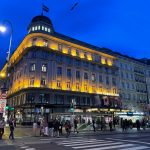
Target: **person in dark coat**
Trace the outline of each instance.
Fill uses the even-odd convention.
[[[110,131],[112,131],[112,128],[113,122],[112,123],[111,119],[109,123]]]
[[[9,121],[10,132],[9,139],[14,139],[14,131],[15,127],[14,123],[14,119],[13,119]]]
[[[74,120],[74,134],[75,132],[79,133],[77,129],[77,126],[78,122],[75,118]]]
[[[94,119],[93,121],[92,119],[93,131],[96,132],[95,123]]]

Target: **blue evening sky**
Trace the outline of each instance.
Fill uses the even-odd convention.
[[[27,27],[33,17],[41,14],[41,5],[43,1],[48,8],[49,6],[49,13],[45,13],[46,16],[50,17],[53,23],[55,30],[60,33],[64,34],[77,39],[100,47],[105,47],[118,52],[137,58],[143,58],[145,57],[150,58],[150,8],[150,0],[1,0],[0,7],[0,25],[5,18],[11,21],[13,25],[13,38],[12,51],[16,50],[15,49],[23,39],[27,33]],[[0,70],[5,61],[7,49],[8,49],[10,33],[9,29],[5,34],[0,33]],[[79,5],[77,5],[72,12],[70,9],[77,1]],[[8,30],[10,27],[8,24]]]

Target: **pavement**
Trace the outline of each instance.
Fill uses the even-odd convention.
[[[135,134],[146,133],[150,133],[150,128],[146,128],[146,130],[141,129],[140,131],[136,131],[138,130],[135,128],[129,129],[125,131],[121,131],[123,130],[120,128],[116,128],[115,130],[111,131],[109,131],[109,129],[101,131],[102,130],[96,130],[96,132],[95,132],[92,130],[79,130],[79,135],[90,135],[88,136],[97,135],[101,135],[106,134],[104,135],[120,134]],[[18,126],[15,128],[15,132],[14,134],[16,138],[29,137],[40,137],[40,128],[37,128],[36,132],[33,132],[33,130],[31,126],[26,127],[28,126],[23,127],[25,126]],[[4,139],[7,139],[9,136],[10,130],[9,132],[9,127],[7,127],[5,128]],[[76,134],[72,132],[71,135],[72,136],[76,136]],[[65,133],[64,129],[63,132]]]

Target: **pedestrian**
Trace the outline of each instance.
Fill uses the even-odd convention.
[[[5,122],[4,117],[1,116],[0,119],[0,140],[2,140],[2,137],[4,133]]]
[[[10,131],[9,139],[14,139],[14,127],[15,129],[14,119],[10,119],[9,123]]]
[[[66,121],[64,126],[66,131],[66,137],[68,138],[70,134],[71,129],[71,125],[69,121]]]
[[[77,119],[74,119],[74,133],[77,132],[75,133],[79,133],[77,129],[77,125],[78,123]]]
[[[111,119],[109,123],[110,131],[112,131],[112,127],[113,123]]]
[[[95,123],[94,119],[93,121],[92,119],[93,131],[96,132]]]
[[[53,137],[53,132],[54,128],[53,121],[52,118],[48,124],[49,129],[49,133],[50,137]]]
[[[60,122],[56,119],[54,122],[54,138],[55,136],[59,137],[59,130]]]
[[[137,131],[140,131],[140,127],[141,125],[139,120],[136,120],[136,123]]]
[[[62,120],[59,125],[59,135],[63,136],[61,135],[63,135],[62,132],[63,125]]]

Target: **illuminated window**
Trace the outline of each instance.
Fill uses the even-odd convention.
[[[40,30],[40,26],[38,26],[38,30]]]
[[[37,26],[35,26],[35,30],[37,30]]]
[[[80,57],[79,56],[79,51],[80,50],[76,49],[76,56]]]
[[[92,86],[92,92],[96,92],[96,90],[95,86]]]
[[[84,85],[84,91],[87,91],[87,85]]]
[[[62,51],[62,44],[59,43],[58,46],[58,50],[61,51]]]
[[[32,31],[34,31],[34,27],[32,27]]]
[[[71,78],[71,69],[67,69],[67,78]]]
[[[67,89],[70,89],[70,82],[67,82]]]
[[[33,38],[32,41],[32,46],[36,46],[37,38]]]
[[[84,79],[87,80],[88,80],[88,73],[86,71],[84,74]]]
[[[42,30],[44,30],[44,26],[42,26]]]
[[[79,91],[79,83],[76,83],[76,90]]]
[[[117,92],[116,88],[113,88],[113,94],[116,94]]]
[[[57,81],[57,88],[61,88],[61,82],[59,81]]]
[[[88,53],[84,52],[84,58],[88,59],[87,58],[87,54]]]
[[[71,47],[68,47],[68,54],[71,54]]]
[[[42,72],[47,72],[47,64],[43,64],[42,67]]]
[[[96,81],[96,75],[94,74],[92,74],[91,78],[93,83],[94,82]]]
[[[80,71],[76,71],[76,79],[80,79]]]
[[[62,76],[62,67],[57,67],[57,76]]]
[[[48,41],[47,40],[43,40],[45,48],[46,47],[48,47]]]
[[[46,80],[43,76],[41,80],[41,85],[44,85],[42,86],[46,85]]]
[[[102,86],[100,86],[99,89],[99,90],[102,94],[103,91]]]
[[[45,31],[47,32],[47,27],[45,27]]]
[[[31,63],[33,64],[30,64],[30,71],[35,71],[35,63]]]
[[[34,78],[30,78],[30,85],[33,86],[34,84]]]
[[[48,28],[48,32],[50,33],[50,28]]]

